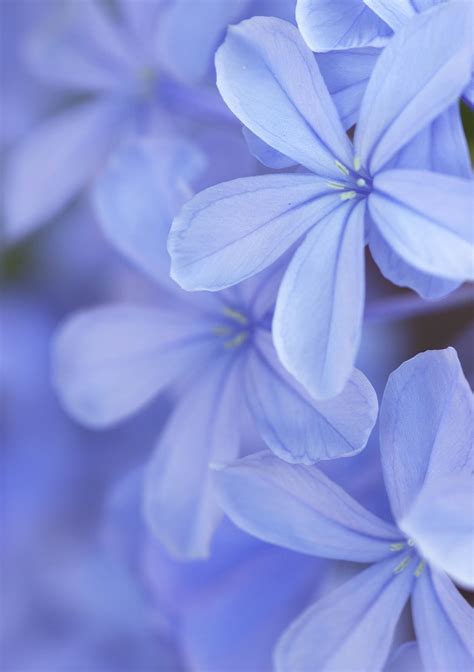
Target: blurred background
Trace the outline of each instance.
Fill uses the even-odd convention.
[[[221,102],[214,84],[213,55],[229,24],[255,14],[271,14],[292,20],[295,4],[290,0],[103,0],[0,0],[1,76],[0,160],[2,169],[0,338],[1,539],[1,628],[0,669],[5,672],[145,672],[187,670],[258,672],[271,668],[271,648],[279,633],[310,597],[350,574],[352,567],[301,557],[252,540],[226,522],[218,532],[209,561],[176,562],[150,537],[142,521],[140,495],[142,469],[165,423],[173,402],[171,395],[159,395],[143,412],[111,429],[95,431],[80,426],[63,411],[51,385],[50,343],[61,322],[74,311],[112,301],[159,302],[160,284],[167,284],[164,243],[159,283],[136,262],[127,240],[119,240],[97,207],[112,156],[146,138],[149,154],[169,162],[157,169],[155,185],[132,184],[136,219],[155,228],[162,244],[174,213],[192,192],[214,183],[264,170],[250,155],[239,126]],[[423,349],[455,346],[472,385],[474,376],[472,290],[464,286],[442,301],[427,304],[384,280],[368,258],[369,297],[360,365],[381,396],[388,374],[403,361]],[[371,502],[380,485],[377,463],[370,469],[377,446],[376,431],[365,454],[354,459],[365,465],[363,482],[358,484],[360,499]],[[351,481],[351,466],[331,465],[326,468],[336,479]],[[472,149],[474,141],[473,115],[463,110],[464,125]],[[281,578],[293,566],[292,579]]]

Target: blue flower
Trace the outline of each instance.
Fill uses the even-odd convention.
[[[367,242],[382,272],[430,298],[447,293],[465,280],[474,277],[472,234],[473,189],[471,179],[410,168],[414,152],[423,150],[410,141],[454,102],[469,80],[471,64],[470,3],[451,3],[416,17],[392,39],[379,58],[365,93],[353,146],[345,133],[313,56],[294,27],[277,19],[253,19],[232,28],[217,55],[218,86],[227,104],[246,126],[264,142],[302,166],[303,172],[244,178],[206,189],[186,204],[173,224],[169,240],[173,278],[187,290],[218,290],[237,283],[271,265],[292,246],[298,244],[279,291],[273,323],[274,340],[281,361],[315,398],[332,397],[343,389],[358,350],[364,302],[364,247]]]
[[[315,467],[289,466],[266,451],[240,460],[216,472],[217,493],[225,512],[244,530],[268,542],[323,557],[374,564],[306,610],[283,635],[276,649],[277,671],[329,670],[382,670],[390,651],[395,627],[406,602],[411,595],[413,618],[421,657],[426,670],[469,670],[473,664],[473,611],[449,577],[468,587],[474,586],[472,496],[473,450],[473,398],[453,348],[442,351],[428,351],[406,362],[389,377],[380,412],[380,446],[385,484],[396,524],[385,522],[365,509]]]
[[[6,230],[9,239],[14,241],[33,230],[59,212],[96,179],[113,149],[130,138],[152,134],[156,131],[165,136],[189,131],[189,125],[234,126],[234,121],[215,90],[211,77],[214,52],[228,23],[242,18],[242,2],[231,0],[224,5],[201,0],[191,3],[181,0],[171,2],[119,0],[114,11],[95,0],[69,1],[61,5],[29,39],[27,52],[31,69],[38,78],[63,95],[66,107],[41,123],[23,137],[13,149],[6,168]],[[182,178],[177,172],[175,182]]]
[[[271,313],[279,273],[272,270],[236,288],[219,294],[205,293],[193,296],[174,287],[174,291],[163,295],[157,307],[120,304],[84,311],[68,320],[57,336],[54,347],[54,382],[64,404],[74,417],[86,425],[97,428],[109,426],[139,410],[162,390],[172,387],[177,401],[148,468],[145,499],[147,516],[157,536],[175,556],[206,556],[212,534],[222,515],[215,501],[208,466],[210,461],[234,460],[241,451],[258,447],[255,426],[274,452],[290,462],[313,463],[317,461],[357,454],[365,446],[377,414],[377,401],[373,388],[361,372],[354,370],[344,390],[334,399],[317,403],[280,365],[274,349],[270,333]]]

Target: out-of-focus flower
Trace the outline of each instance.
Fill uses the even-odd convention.
[[[472,498],[473,446],[473,397],[453,349],[423,353],[408,361],[392,374],[386,388],[380,414],[380,446],[385,482],[396,525],[389,524],[368,512],[316,468],[286,465],[267,452],[247,457],[220,470],[216,475],[219,498],[225,510],[238,525],[261,539],[318,556],[375,563],[370,567],[312,606],[291,625],[278,644],[276,658],[278,670],[328,669],[382,669],[389,653],[395,626],[403,608],[411,594],[414,623],[423,664],[426,670],[471,669],[474,655],[472,639],[473,611],[458,591],[449,576],[466,586],[474,586]]]
[[[271,314],[279,273],[277,269],[250,280],[241,286],[219,294],[207,293],[192,296],[176,288],[156,307],[126,305],[115,305],[82,312],[70,319],[59,332],[54,347],[53,374],[56,388],[65,406],[76,419],[92,427],[106,427],[136,412],[166,387],[179,385],[178,400],[148,469],[146,491],[146,513],[155,534],[171,552],[182,557],[206,556],[213,533],[222,516],[215,502],[208,466],[210,461],[235,459],[244,449],[249,435],[256,441],[256,428],[276,454],[289,461],[308,463],[356,454],[364,447],[376,418],[377,400],[370,384],[361,372],[354,370],[344,390],[333,399],[318,403],[280,365],[273,347],[270,331]]]
[[[414,148],[406,145],[455,101],[470,78],[472,41],[470,31],[471,3],[454,2],[417,16],[394,36],[378,60],[365,93],[353,146],[347,137],[313,56],[293,26],[277,19],[256,18],[232,28],[217,55],[218,86],[228,105],[247,127],[271,147],[303,166],[303,172],[244,178],[206,189],[187,203],[173,223],[169,241],[173,276],[186,290],[219,290],[237,283],[269,266],[296,243],[301,241],[284,276],[277,298],[273,327],[276,348],[283,364],[317,398],[334,397],[344,386],[358,350],[364,302],[364,247],[367,242],[382,272],[399,284],[409,286],[428,299],[451,292],[460,282],[474,277],[472,233],[473,190],[468,155],[445,155],[446,174],[412,169]],[[410,68],[412,75],[408,80],[404,75]]]

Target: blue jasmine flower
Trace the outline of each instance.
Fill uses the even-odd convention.
[[[426,671],[471,670],[473,663],[473,610],[458,591],[452,579],[468,587],[474,586],[472,498],[473,448],[473,398],[454,349],[424,352],[403,364],[389,377],[380,412],[380,447],[386,488],[396,524],[385,522],[361,506],[317,468],[285,464],[266,451],[245,458],[216,472],[216,487],[221,505],[234,522],[246,531],[266,541],[311,555],[374,564],[306,610],[284,633],[276,649],[276,669],[280,671],[327,670],[382,670],[389,654],[395,626],[410,595],[418,647]]]
[[[157,129],[161,134],[189,132],[189,124],[233,127],[233,120],[214,89],[211,77],[213,55],[229,22],[239,20],[247,6],[244,0],[230,0],[224,3],[178,0],[172,2],[119,0],[110,7],[95,0],[68,1],[61,4],[51,3],[46,7],[54,10],[45,25],[33,34],[28,43],[28,57],[33,72],[54,90],[70,97],[70,105],[47,119],[22,138],[12,150],[6,169],[6,228],[8,238],[13,241],[28,233],[56,214],[93,181],[101,171],[110,152],[124,141],[137,136],[152,135]],[[188,40],[192,28],[194,39]]]
[[[472,234],[473,189],[471,179],[404,167],[403,148],[426,126],[454,103],[470,76],[471,48],[469,25],[472,4],[456,1],[418,16],[396,35],[381,54],[365,93],[353,146],[345,133],[314,58],[294,27],[277,19],[255,18],[232,28],[217,55],[218,86],[228,105],[246,126],[268,144],[300,164],[305,171],[239,179],[207,189],[188,202],[173,223],[169,239],[173,278],[185,289],[214,291],[236,284],[269,266],[291,247],[298,246],[280,287],[273,322],[274,341],[281,361],[315,398],[332,397],[343,389],[358,349],[364,302],[364,247],[367,242],[382,272],[431,299],[453,290],[460,282],[474,277]]]
[[[377,414],[377,401],[372,386],[360,371],[354,370],[342,392],[332,400],[316,401],[288,374],[278,361],[271,338],[271,312],[279,273],[273,269],[239,287],[219,294],[203,293],[192,297],[176,288],[165,295],[157,307],[117,304],[80,312],[65,323],[54,342],[53,361],[54,384],[64,405],[77,420],[91,427],[107,427],[135,413],[165,388],[173,387],[176,403],[147,470],[145,497],[146,515],[157,536],[173,554],[183,557],[200,557],[207,555],[211,537],[222,515],[214,499],[208,464],[213,460],[231,460],[257,443],[257,430],[276,454],[291,462],[309,463],[358,453],[365,446]]]

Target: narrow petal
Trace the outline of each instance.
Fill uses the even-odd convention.
[[[212,460],[234,460],[239,452],[239,385],[238,370],[233,370],[233,360],[226,357],[209,359],[206,366],[179,402],[173,413],[157,446],[155,454],[147,467],[144,500],[146,519],[153,533],[171,554],[181,559],[202,558],[208,556],[211,539],[222,515],[215,499],[209,464]]]
[[[275,344],[282,363],[309,392],[316,399],[332,398],[343,390],[353,369],[359,345],[365,293],[364,264],[364,223],[365,203],[340,202],[339,207],[310,232],[294,256],[284,277],[278,296],[273,325]]]
[[[425,299],[435,299],[443,297],[456,289],[461,283],[451,280],[447,280],[422,272],[409,264],[398,254],[392,248],[380,233],[376,226],[372,223],[369,233],[369,245],[371,253],[379,269],[386,278],[398,286],[411,288]]]
[[[325,672],[358,671],[377,671],[382,670],[389,654],[396,625],[403,608],[409,597],[413,582],[413,574],[407,569],[396,575],[395,570],[398,561],[392,558],[373,565],[336,589],[305,611],[285,632],[278,643],[275,654],[277,672],[292,672],[296,670],[320,670]]]
[[[187,0],[176,0],[162,11],[157,39],[157,51],[160,64],[174,78],[186,84],[195,84],[200,82],[204,77],[212,72],[214,54],[217,48],[224,38],[227,26],[239,20],[250,0],[239,0],[239,2],[203,2],[196,1],[192,3]]]
[[[349,130],[358,120],[360,107],[367,85],[376,62],[381,52],[380,49],[368,47],[341,51],[335,51],[327,53],[317,53],[316,59],[320,69],[337,109],[344,127]]]
[[[396,520],[400,520],[409,512],[423,484],[431,475],[446,476],[473,468],[468,466],[472,461],[473,423],[472,418],[473,408],[472,393],[464,376],[455,349],[449,348],[441,351],[429,351],[418,355],[400,366],[390,377],[385,390],[380,413],[380,443],[384,477],[392,509]]]
[[[401,537],[398,530],[375,516],[361,506],[316,467],[288,464],[268,451],[262,451],[221,468],[215,474],[216,494],[224,511],[238,527],[262,540],[304,553],[329,558],[365,562],[379,560],[391,555],[390,545]]]
[[[200,193],[185,205],[173,223],[167,247],[172,259],[172,277],[184,288],[190,290],[204,289],[214,291],[233,285],[264,269],[275,261],[314,224],[340,204],[339,198],[326,182],[311,175],[279,174],[239,179],[212,187]]]
[[[421,660],[418,643],[414,642],[408,642],[400,646],[390,658],[387,665],[384,669],[384,672],[425,672]]]
[[[450,579],[444,575],[426,569],[417,581],[412,599],[412,607],[415,627],[422,660],[424,665],[424,669],[433,672],[445,672],[449,670],[467,671],[473,669],[474,663],[474,651],[472,634],[474,630],[474,612],[472,608],[459,592]]]
[[[168,276],[170,260],[165,246],[173,218],[190,193],[189,183],[204,169],[205,158],[194,145],[176,138],[169,137],[158,143],[137,139],[125,143],[112,155],[96,184],[94,195],[100,222],[109,241],[141,269],[158,279]]]
[[[311,398],[302,386],[288,374],[279,362],[269,334],[265,332],[258,335],[246,369],[245,388],[249,405],[260,432],[268,445],[276,455],[291,463],[313,464],[321,460],[351,456],[360,452],[365,446],[376,420],[378,407],[375,392],[369,382],[361,372],[354,370],[342,393],[333,399],[318,402]]]
[[[369,172],[374,175],[406,144],[419,132],[457,100],[471,78],[472,41],[471,36],[472,2],[449,2],[416,16],[390,40],[377,62],[362,102],[359,121],[355,135],[355,151]]]
[[[117,305],[80,312],[66,321],[57,334],[53,346],[53,377],[54,385],[65,407],[81,423],[94,427],[106,427],[132,414],[151,399],[163,388],[206,356],[209,336],[206,332],[208,325],[173,313],[145,307]]]
[[[242,123],[267,144],[317,174],[334,177],[341,177],[335,160],[347,166],[352,164],[352,147],[345,133],[332,100],[311,51],[307,47],[296,28],[287,22],[274,18],[255,17],[229,29],[227,38],[216,54],[217,84],[222,96],[229,107]]]
[[[299,30],[309,47],[316,52],[321,52],[342,49],[375,46],[383,46],[392,32],[388,25],[383,21],[361,0],[298,0],[296,7],[296,19]]]
[[[380,173],[374,181],[374,188],[368,200],[370,214],[383,238],[404,261],[424,273],[459,282],[474,279],[474,233],[472,225],[472,214],[474,210],[474,184],[472,180],[436,174],[427,171],[391,170]]]
[[[414,540],[417,548],[430,565],[444,571],[460,585],[474,590],[474,480],[470,471],[466,468],[466,472],[442,477],[433,476],[425,483],[406,516],[400,521],[399,525],[406,535]]]
[[[6,236],[13,241],[32,231],[49,218],[53,216],[83,189],[87,182],[92,180],[104,161],[118,132],[119,116],[116,108],[106,103],[93,102],[81,105],[60,114],[41,125],[23,139],[12,151],[7,162],[5,180]]]
[[[264,165],[270,168],[277,169],[283,169],[292,167],[298,164],[292,159],[290,159],[262,141],[259,137],[244,127],[243,132],[246,141],[251,154]]]

